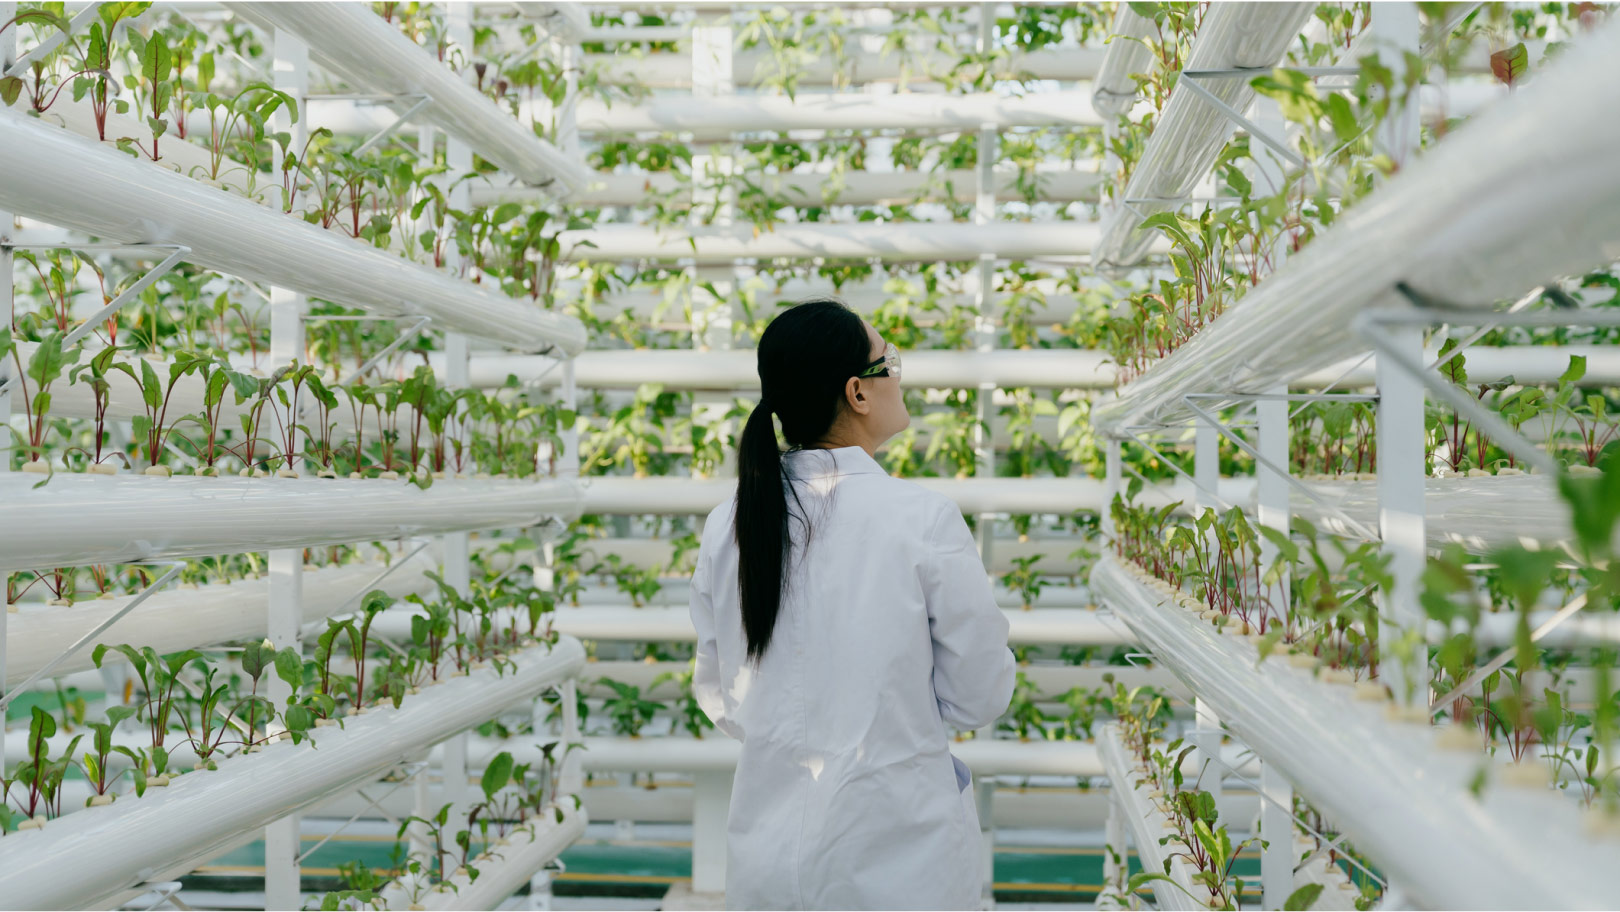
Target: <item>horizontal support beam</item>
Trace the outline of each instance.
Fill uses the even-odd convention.
[[[797,206],[898,204],[948,199],[969,204],[977,197],[974,171],[958,169],[939,172],[921,171],[854,171],[835,176],[814,171],[747,175],[766,194]],[[570,201],[578,205],[645,206],[652,196],[690,205],[693,197],[693,183],[669,172],[593,174],[585,188]],[[1036,200],[1049,202],[1095,201],[1102,181],[1094,170],[1038,170],[1031,180]],[[548,199],[543,190],[514,183],[481,182],[470,186],[470,201],[475,205],[493,205],[506,202],[539,203]],[[1017,173],[998,171],[995,178],[997,198],[1002,201],[1024,200]]]
[[[425,491],[403,481],[364,479],[112,476],[58,475],[37,489],[41,476],[22,473],[0,474],[0,570],[14,571],[372,541],[491,528],[520,528],[536,525],[549,516],[578,516],[581,488],[573,481],[440,480]]]
[[[955,222],[857,223],[788,223],[757,234],[752,227],[686,227],[668,230],[638,225],[604,225],[591,229],[561,232],[558,236],[564,258],[596,262],[647,259],[692,261],[700,264],[725,263],[741,259],[858,260],[902,261],[975,260],[986,254],[1001,259],[1069,258],[1080,264],[1089,253],[1100,231],[1094,222],[998,222],[982,225]]]
[[[135,612],[115,622],[99,639],[99,643],[150,646],[161,654],[264,636],[270,580],[262,577],[193,588],[167,588],[150,596]],[[128,602],[131,596],[100,599],[92,596],[68,606],[25,607],[9,619],[6,644],[6,689],[19,684]],[[388,566],[369,561],[341,566],[305,569],[301,577],[303,623],[314,623],[340,612],[358,610],[361,596]],[[436,591],[424,572],[436,569],[436,564],[420,554],[374,585],[397,598]],[[88,646],[55,668],[52,675],[65,675],[95,668]]]
[[[889,95],[859,93],[799,94],[794,98],[775,95],[696,96],[670,95],[639,103],[582,98],[576,107],[576,123],[581,134],[678,133],[702,142],[745,133],[809,131],[975,131],[987,125],[1002,129],[1039,126],[1081,128],[1100,126],[1101,120],[1091,108],[1090,92],[1073,90],[1007,96],[991,93],[956,95],[917,92]],[[310,100],[307,110],[311,127],[324,126],[344,134],[372,133],[388,125],[388,108],[319,98]],[[518,122],[548,123],[552,113],[548,102],[525,102],[519,105]]]

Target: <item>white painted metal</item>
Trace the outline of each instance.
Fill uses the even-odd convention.
[[[344,728],[323,731],[316,747],[278,741],[261,752],[223,762],[218,771],[181,775],[171,786],[84,813],[67,815],[39,830],[10,834],[0,855],[0,898],[11,908],[75,908],[97,904],[141,883],[169,879],[190,870],[239,838],[239,834],[367,781],[396,764],[410,751],[442,740],[577,674],[584,664],[584,649],[575,639],[562,638],[551,652],[538,647],[516,656],[502,675],[488,668],[423,689],[397,710],[387,706],[348,722]],[[60,877],[62,858],[95,857],[96,864],[77,865],[73,877]]]
[[[300,4],[244,2],[232,4],[233,11],[298,35],[308,43],[315,61],[359,90],[404,96],[422,95],[431,101],[417,116],[467,143],[481,155],[528,184],[555,186],[566,195],[584,187],[589,175],[581,160],[569,157],[539,137],[456,73],[361,3],[347,2]],[[310,121],[322,124],[317,112]]]
[[[1181,396],[1195,392],[1258,392],[1367,350],[1347,329],[1351,318],[1365,309],[1401,304],[1394,285],[1402,280],[1422,294],[1459,306],[1487,308],[1553,278],[1620,258],[1620,170],[1613,169],[1613,151],[1620,142],[1620,119],[1592,119],[1591,111],[1620,108],[1620,82],[1610,78],[1611,62],[1620,51],[1620,22],[1586,38],[1511,97],[1461,127],[1341,217],[1336,224],[1184,346],[1122,390],[1120,398],[1098,404],[1093,421],[1102,429],[1185,418]],[[1520,142],[1518,136],[1565,136],[1556,144]],[[1510,234],[1496,229],[1509,212],[1516,227]]]
[[[99,476],[58,476],[37,490],[37,476],[0,477],[0,570],[53,567],[344,543],[484,528],[522,528],[551,515],[577,516],[580,488],[570,481],[439,480],[428,491],[385,480]]]
[[[771,231],[756,233],[752,226],[691,228],[675,231],[640,225],[606,225],[558,234],[565,257],[595,261],[670,259],[725,263],[736,259],[849,259],[899,261],[975,260],[987,253],[1001,259],[1072,258],[1089,253],[1098,236],[1098,226],[1090,222],[1000,222],[990,225],[949,222],[865,223],[803,223],[778,226]]]
[[[1106,483],[1088,477],[1060,478],[980,478],[958,479],[918,478],[909,481],[951,497],[964,513],[1065,514],[1080,510],[1105,511],[1109,501]],[[667,477],[637,479],[627,476],[598,476],[587,479],[582,513],[631,514],[683,513],[703,515],[734,494],[734,481]],[[1162,505],[1175,501],[1192,504],[1191,486],[1183,481],[1145,490],[1139,502]],[[1230,503],[1244,502],[1252,495],[1252,487],[1243,480],[1223,480],[1222,496]]]
[[[117,621],[99,638],[101,643],[152,646],[160,655],[259,636],[264,632],[270,580],[248,579],[191,589],[174,587],[152,595],[134,612]],[[126,605],[130,596],[107,599],[91,599],[68,606],[24,606],[11,618],[6,661],[6,686],[20,683],[94,627]],[[303,581],[302,623],[316,623],[343,610],[357,610],[359,597],[386,567],[382,563],[366,562],[304,571]],[[400,598],[410,593],[428,593],[435,587],[423,572],[435,568],[425,556],[419,555],[372,586]],[[93,669],[90,645],[52,671],[59,676]],[[118,660],[110,652],[108,662]]]
[[[562,809],[563,820],[560,824],[551,809],[528,825],[511,831],[505,842],[471,863],[479,872],[475,880],[468,874],[455,874],[450,878],[448,887],[412,897],[412,891],[395,883],[379,892],[384,909],[418,908],[426,910],[493,910],[529,881],[529,877],[584,835],[588,817],[583,808],[577,810],[565,805]],[[481,837],[475,833],[473,845],[477,845]]]
[[[580,639],[691,642],[695,636],[687,609],[680,607],[609,608],[603,607],[577,608],[561,607],[552,617],[556,630]],[[1117,646],[1131,642],[1130,635],[1113,616],[1085,609],[1041,608],[1027,611],[1016,608],[1002,610],[1010,625],[1009,640],[1020,645],[1062,645]],[[408,614],[390,612],[380,616],[376,622],[380,631],[395,632],[408,624]]]
[[[1104,224],[1103,234],[1093,253],[1094,261],[1114,267],[1126,267],[1142,259],[1158,232],[1139,230],[1142,220],[1154,213],[1176,209],[1177,201],[1187,198],[1212,165],[1236,126],[1223,112],[1183,84],[1176,85],[1125,188],[1122,204],[1111,211]],[[1310,3],[1223,3],[1207,7],[1186,66],[1187,71],[1251,68],[1263,73],[1277,64],[1316,7]],[[1197,78],[1200,85],[1240,113],[1249,106],[1255,93],[1248,76],[1209,78],[1182,75],[1181,81]]]
[[[581,99],[575,116],[581,134],[681,132],[695,141],[721,140],[734,134],[767,131],[851,130],[975,130],[985,123],[1000,127],[1045,126],[1081,128],[1100,125],[1101,120],[1091,108],[1089,92],[1071,90],[1008,96],[992,93],[956,95],[920,92],[886,95],[858,93],[800,94],[794,99],[772,95],[739,95],[718,99],[669,94],[640,104]],[[393,120],[387,109],[336,99],[312,99],[309,109],[311,120],[341,133],[370,133],[387,126]],[[546,124],[550,117],[549,103],[522,102],[518,117]]]
[[[1158,908],[1165,910],[1191,910],[1200,908],[1194,897],[1200,895],[1191,880],[1192,871],[1185,857],[1168,846],[1159,844],[1161,839],[1179,835],[1173,824],[1154,802],[1152,782],[1144,772],[1136,770],[1119,736],[1116,723],[1107,723],[1097,736],[1097,748],[1113,794],[1119,800],[1123,823],[1129,832],[1143,871],[1168,874],[1173,882],[1155,881],[1151,886]]]
[[[1147,72],[1154,65],[1153,52],[1145,40],[1156,33],[1153,21],[1138,14],[1127,4],[1117,5],[1102,61],[1092,85],[1092,103],[1094,108],[1105,116],[1126,115],[1135,104],[1139,85],[1131,76]]]
[[[793,73],[799,86],[829,86],[841,81],[849,85],[899,80],[902,66],[907,66],[911,85],[929,81],[934,74],[944,74],[960,63],[961,57],[938,51],[912,51],[903,59],[898,55],[852,54],[846,62],[822,56],[806,61]],[[624,54],[594,53],[584,55],[584,70],[607,84],[632,84],[656,88],[691,88],[692,82],[689,56],[678,52],[632,56]],[[1006,64],[994,64],[1001,78],[1029,78],[1060,81],[1083,81],[1097,75],[1103,54],[1094,48],[1064,47],[1014,53]],[[767,51],[745,50],[735,53],[736,78],[740,84],[753,86],[776,71]]]
[[[750,175],[765,193],[801,206],[819,206],[829,203],[856,205],[897,204],[948,199],[970,203],[974,197],[973,172],[959,169],[942,171],[858,171],[837,175],[818,172],[771,173]],[[653,196],[670,197],[676,202],[691,202],[693,183],[669,172],[628,172],[593,175],[586,188],[570,200],[579,205],[639,206]],[[1100,177],[1082,161],[1076,168],[1057,170],[1038,169],[1034,177],[1039,202],[1089,201],[1096,199]],[[547,198],[542,190],[518,184],[487,181],[472,186],[471,199],[475,205],[491,205],[507,202],[538,203]],[[996,189],[998,199],[1010,201],[1025,198],[1017,185],[1017,173],[997,170]]]
[[[579,321],[527,306],[239,197],[10,111],[0,111],[0,146],[8,150],[8,167],[0,170],[0,207],[109,241],[183,243],[191,248],[191,264],[384,314],[432,316],[435,328],[459,330],[518,350],[582,350],[586,333]]]
[[[989,384],[1003,388],[1026,387],[1096,389],[1112,387],[1114,370],[1105,352],[1073,349],[996,350],[982,351],[917,350],[904,352],[903,385],[922,388],[966,388]],[[701,351],[693,349],[627,350],[586,351],[574,358],[576,384],[585,389],[634,389],[644,384],[659,383],[672,390],[752,391],[758,389],[757,356],[753,350]],[[511,375],[521,382],[552,386],[562,382],[557,360],[546,356],[478,354],[471,361],[470,384],[481,389],[502,386]],[[429,353],[429,363],[439,372],[445,360],[437,353]]]
[[[1244,637],[1221,634],[1181,606],[1166,603],[1111,557],[1104,557],[1093,572],[1092,586],[1158,658],[1168,664],[1202,699],[1209,699],[1230,729],[1264,759],[1277,764],[1309,802],[1338,824],[1356,847],[1425,906],[1470,907],[1544,906],[1602,908],[1620,900],[1620,878],[1603,860],[1613,853],[1612,845],[1586,837],[1577,805],[1550,791],[1489,782],[1478,799],[1471,790],[1483,756],[1436,746],[1436,732],[1426,724],[1392,722],[1383,704],[1355,699],[1349,687],[1322,683],[1309,672],[1275,660],[1257,664],[1256,648]]]

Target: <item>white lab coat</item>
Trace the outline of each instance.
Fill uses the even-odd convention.
[[[963,731],[988,725],[1007,709],[1014,681],[1015,661],[1007,645],[1008,624],[997,607],[972,535],[950,499],[889,475],[859,447],[791,452],[784,456],[812,528],[807,552],[800,523],[792,521],[793,559],[771,642],[756,672],[748,663],[737,588],[738,552],[733,536],[733,499],[712,511],[705,526],[691,589],[691,615],[698,635],[694,696],[719,729],[743,742],[732,793],[728,831],[727,906],[736,909],[978,909],[984,876],[978,818],[967,767],[948,753],[947,723]]]

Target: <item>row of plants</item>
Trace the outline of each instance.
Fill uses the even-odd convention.
[[[82,348],[63,345],[64,336],[53,330],[25,356],[8,329],[0,329],[0,357],[12,362],[28,433],[19,448],[23,471],[49,473],[53,454],[63,466],[104,474],[116,471],[116,459],[133,468],[139,462],[149,475],[171,475],[176,460],[200,475],[219,475],[233,462],[243,475],[275,474],[295,478],[301,469],[326,477],[407,477],[420,484],[477,468],[486,475],[530,477],[550,471],[539,463],[543,445],[555,456],[562,445],[561,429],[573,416],[545,399],[530,396],[514,382],[494,392],[444,387],[428,367],[420,366],[400,380],[332,381],[311,365],[289,364],[267,377],[237,367],[210,352],[182,351],[163,363],[144,358],[122,360],[116,347],[103,348],[81,364]],[[86,389],[95,411],[86,440],[76,427],[52,418],[51,403],[65,381]],[[128,448],[117,446],[108,415],[116,376],[119,383],[135,386],[142,411],[131,420]],[[183,415],[171,408],[179,388],[200,394],[201,409]]]
[[[1576,519],[1569,553],[1506,547],[1478,557],[1456,546],[1430,560],[1421,601],[1427,621],[1445,633],[1436,649],[1422,648],[1433,635],[1424,629],[1390,629],[1373,602],[1388,588],[1387,560],[1374,544],[1320,538],[1309,524],[1296,520],[1292,537],[1250,522],[1241,512],[1207,510],[1185,525],[1173,517],[1180,505],[1157,509],[1131,506],[1121,497],[1113,505],[1115,553],[1165,595],[1223,630],[1252,638],[1262,660],[1279,655],[1290,664],[1315,669],[1325,682],[1351,684],[1367,699],[1383,699],[1389,662],[1406,665],[1404,679],[1455,696],[1439,713],[1447,723],[1448,743],[1501,756],[1520,770],[1544,760],[1546,783],[1572,792],[1587,806],[1620,807],[1620,777],[1611,756],[1620,721],[1620,690],[1613,682],[1614,651],[1602,645],[1544,650],[1531,639],[1531,615],[1585,596],[1586,610],[1600,615],[1617,610],[1610,538],[1620,507],[1620,467],[1607,460],[1602,476],[1561,476],[1561,489]],[[1516,620],[1512,659],[1467,691],[1460,688],[1503,647],[1482,639],[1479,629],[1487,616],[1505,614]]]
[[[49,741],[59,728],[51,714],[35,705],[31,714],[27,757],[6,773],[0,791],[8,805],[0,817],[5,830],[39,825],[61,813],[61,788],[70,768],[77,768],[92,787],[91,805],[111,803],[125,775],[137,797],[181,773],[170,762],[180,750],[194,760],[193,771],[217,769],[219,763],[283,738],[315,744],[319,730],[389,706],[397,708],[422,689],[489,666],[502,675],[520,650],[557,642],[549,618],[555,598],[535,586],[531,575],[485,573],[463,595],[432,573],[439,594],[429,599],[412,593],[409,642],[400,646],[385,643],[371,631],[376,617],[396,602],[381,589],[367,592],[354,615],[329,619],[308,657],[292,646],[278,650],[267,640],[244,643],[229,659],[194,649],[167,655],[129,644],[97,645],[92,656],[98,667],[113,654],[129,664],[135,684],[123,704],[110,706],[106,720],[85,722],[94,734],[82,761],[75,752],[84,735],[76,736],[58,751]],[[291,694],[279,705],[267,696],[271,675],[285,683]],[[124,723],[138,733],[138,746],[115,742],[113,733]]]
[[[1121,367],[1120,383],[1127,382],[1184,344],[1278,267],[1283,257],[1304,247],[1403,163],[1373,149],[1373,135],[1388,116],[1418,103],[1418,90],[1430,65],[1420,57],[1409,54],[1401,73],[1374,54],[1356,54],[1356,38],[1371,22],[1368,4],[1325,4],[1317,11],[1327,41],[1300,40],[1277,69],[1250,81],[1258,94],[1275,102],[1304,164],[1284,172],[1280,182],[1262,181],[1257,149],[1245,135],[1231,140],[1216,159],[1214,174],[1219,202],[1151,215],[1141,222],[1141,230],[1163,235],[1172,244],[1172,274],[1122,294],[1105,331],[1105,344]],[[1594,13],[1575,4],[1547,4],[1541,9],[1512,11],[1501,5],[1466,17],[1437,41],[1442,60],[1456,62],[1483,39],[1495,50],[1506,37],[1520,40],[1491,56],[1492,71],[1511,87],[1528,73],[1531,63],[1522,40],[1529,33],[1572,35],[1595,26]],[[1157,31],[1144,41],[1153,50],[1151,71],[1136,76],[1141,86],[1139,97],[1161,112],[1188,52],[1202,8],[1193,3],[1134,3],[1132,9],[1153,22]],[[1113,193],[1121,193],[1157,122],[1157,113],[1145,117],[1121,116],[1110,147],[1120,165]],[[1311,76],[1294,67],[1334,62],[1348,52],[1352,59],[1338,62],[1358,68],[1352,84],[1341,91],[1321,89]],[[1422,132],[1420,149],[1446,131],[1455,121],[1444,121]]]

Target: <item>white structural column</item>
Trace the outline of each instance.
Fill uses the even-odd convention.
[[[1389,364],[1390,359],[1381,359],[1376,370],[1379,399],[1376,429],[1379,512],[1379,528],[1393,583],[1379,606],[1384,620],[1378,645],[1380,674],[1389,682],[1396,702],[1411,707],[1426,706],[1429,694],[1427,648],[1417,634],[1424,617],[1419,601],[1419,586],[1426,559],[1424,409],[1425,391],[1420,383]],[[1378,55],[1394,70],[1397,86],[1405,67],[1404,52],[1418,50],[1419,22],[1415,3],[1375,3],[1372,12],[1372,35]],[[1376,137],[1377,149],[1400,163],[1418,146],[1418,128],[1415,98],[1409,112],[1393,108]],[[1390,337],[1413,362],[1423,363],[1422,329],[1416,326],[1391,328]]]
[[[994,122],[980,124],[977,147],[974,220],[975,225],[987,226],[995,220],[996,200],[994,166],[999,145],[999,130]],[[975,294],[975,348],[981,352],[993,351],[996,345],[995,296],[994,292],[995,256],[981,252],[972,284]],[[981,905],[986,909],[994,907],[994,776],[973,780],[977,814],[979,819],[983,878]],[[991,430],[996,382],[982,382],[977,385],[975,403],[977,421],[974,428],[975,470],[979,477],[995,478],[995,443]],[[987,58],[994,45],[994,4],[983,3],[978,6],[978,51]],[[982,562],[986,568],[991,567],[996,513],[980,513],[977,519],[977,531]],[[978,733],[978,737],[993,738],[996,723],[992,722]]]
[[[727,824],[733,780],[733,772],[715,770],[694,772],[692,847],[692,891],[696,894],[724,894],[727,862]],[[695,264],[692,298],[693,348],[705,351],[731,350],[738,273],[731,264],[707,265]],[[733,65],[734,37],[729,14],[705,20],[692,28],[692,95],[714,98],[729,96],[735,92]],[[714,225],[731,226],[736,191],[727,178],[733,166],[729,145],[719,142],[708,144],[693,162],[693,171],[700,181],[710,181],[717,196],[706,200],[695,197],[694,219],[700,208],[714,207]],[[723,421],[731,400],[729,393],[699,392],[694,398],[694,418],[706,426]],[[735,453],[729,453],[717,474],[722,478],[735,475]]]
[[[285,648],[299,649],[299,633],[302,620],[302,548],[270,550],[269,555],[268,637],[277,650]],[[265,903],[268,909],[301,909],[300,817],[294,813],[265,828]],[[290,289],[272,286],[270,314],[270,363],[273,370],[304,358],[306,297]],[[308,48],[300,38],[278,28],[273,37],[273,78],[275,86],[293,97],[302,109],[308,94]],[[273,128],[293,136],[290,148],[302,149],[309,127],[302,117],[294,124],[283,107],[273,114]],[[284,704],[292,689],[276,675],[269,678],[269,698],[278,705]],[[298,435],[292,431],[293,451],[285,455],[283,470],[297,470]]]
[[[14,306],[13,254],[8,246],[13,232],[13,214],[0,209],[0,317],[10,327]],[[0,474],[10,471],[12,434],[10,430],[11,396],[8,392],[0,392]],[[16,58],[16,39],[18,28],[12,27],[0,33],[0,71],[8,69]],[[0,612],[0,698],[5,696],[7,637],[10,611],[9,606]],[[16,14],[16,2],[0,2],[0,22],[10,21]],[[0,384],[5,383],[12,373],[12,358],[0,358]],[[9,602],[9,572],[0,571],[0,585],[5,585],[8,597],[0,600]],[[3,739],[0,739],[0,771],[7,769]]]
[[[1269,908],[1281,908],[1292,890],[1293,861],[1292,787],[1273,763],[1261,762],[1261,782],[1260,835],[1267,845],[1261,852],[1262,905]],[[1259,449],[1265,459],[1283,471],[1279,472],[1263,466],[1258,467],[1258,519],[1264,525],[1287,534],[1290,526],[1289,489],[1287,478],[1289,451],[1289,402],[1281,399],[1269,399],[1258,402]],[[1277,584],[1272,602],[1281,610],[1289,598],[1290,582],[1285,575]],[[1268,540],[1262,543],[1262,564],[1269,566],[1276,558],[1277,548]],[[1273,389],[1272,394],[1283,395],[1286,389]]]
[[[1222,801],[1222,786],[1225,769],[1221,762],[1222,733],[1220,719],[1208,701],[1195,696],[1193,742],[1197,749],[1195,767],[1198,771],[1198,788],[1211,794],[1219,809]],[[1194,477],[1198,488],[1196,496],[1197,509],[1200,514],[1206,509],[1220,509],[1221,505],[1216,495],[1220,478],[1219,455],[1219,432],[1214,425],[1198,418],[1195,431]]]
[[[468,731],[449,738],[445,745],[442,775],[443,801],[452,803],[452,819],[465,819],[467,798],[469,791],[466,759]],[[453,210],[466,210],[468,196],[467,183],[460,179],[473,169],[473,150],[467,142],[454,136],[445,134],[447,173],[441,177],[449,184],[448,203]],[[461,532],[445,535],[443,543],[443,577],[446,583],[464,598],[470,595],[470,533]],[[457,333],[446,333],[444,338],[445,352],[445,370],[441,380],[448,388],[465,388],[468,384],[469,343],[467,336]],[[445,5],[446,31],[452,46],[471,50],[473,45],[470,21],[471,3],[453,2]],[[453,254],[447,265],[453,273],[458,265]],[[460,434],[463,429],[455,427],[454,432]],[[467,720],[474,724],[484,720]]]

